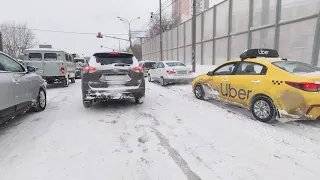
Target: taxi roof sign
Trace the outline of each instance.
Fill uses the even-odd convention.
[[[279,56],[279,54],[277,50],[271,49],[250,49],[248,50],[247,50],[240,55],[240,58],[243,60],[249,58],[265,57],[268,58],[278,58]]]

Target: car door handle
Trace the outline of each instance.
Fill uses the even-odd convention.
[[[223,79],[223,82],[228,82],[228,79]]]
[[[259,84],[260,82],[260,80],[252,80],[251,83],[255,84]]]

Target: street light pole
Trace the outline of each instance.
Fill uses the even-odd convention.
[[[131,23],[135,20],[137,20],[141,18],[139,17],[129,20],[121,17],[116,17],[120,19],[120,21],[122,21],[128,23],[129,29],[129,35],[130,49],[132,49],[132,43],[131,28]]]

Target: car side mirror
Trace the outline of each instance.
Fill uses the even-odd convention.
[[[36,72],[36,71],[38,68],[31,66],[27,66],[27,72]]]
[[[213,76],[213,71],[210,71],[206,74],[209,76]]]

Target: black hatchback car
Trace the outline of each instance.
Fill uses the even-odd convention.
[[[82,86],[83,104],[85,108],[91,107],[94,101],[101,100],[111,100],[134,99],[136,103],[140,104],[144,102],[145,92],[145,82],[143,73],[143,69],[139,65],[138,60],[131,53],[109,52],[104,52],[100,53],[96,53],[91,57],[89,61],[83,69]]]

